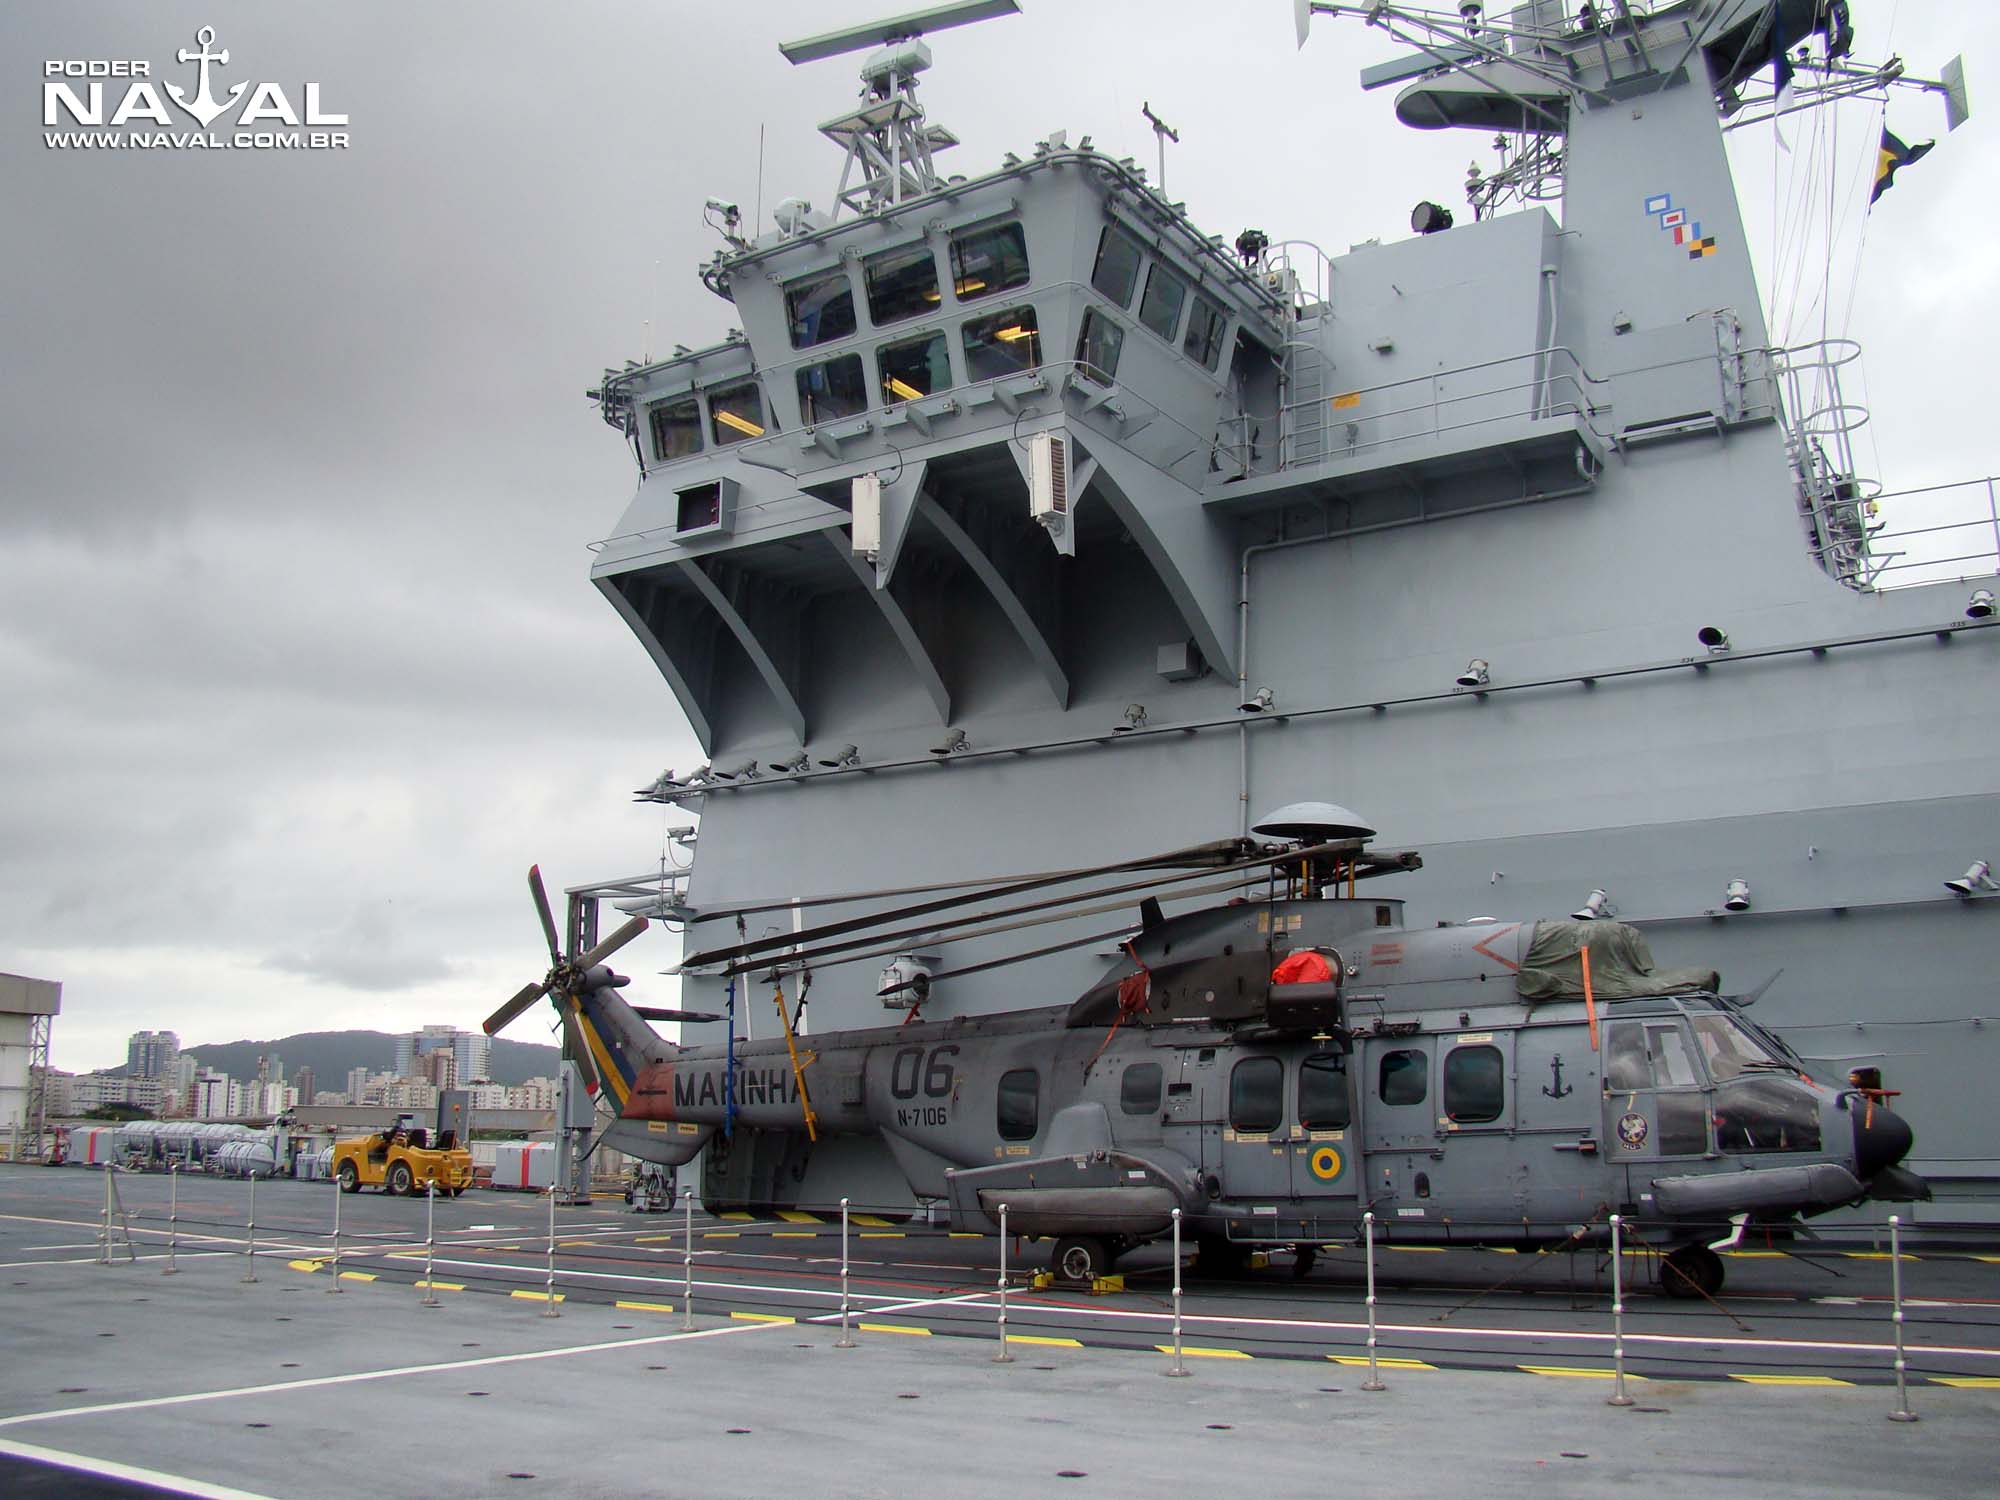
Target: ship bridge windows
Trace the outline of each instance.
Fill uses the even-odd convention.
[[[889,405],[920,398],[950,387],[952,383],[946,336],[939,331],[882,346],[877,352],[877,365],[884,404]]]
[[[953,235],[949,243],[955,296],[961,301],[973,300],[1027,284],[1030,273],[1024,233],[1019,223],[1011,222]]]
[[[794,348],[807,348],[847,337],[856,331],[857,325],[852,287],[845,270],[838,269],[792,283],[785,292],[791,342]]]
[[[802,419],[808,423],[819,423],[857,414],[868,409],[872,403],[862,359],[858,354],[847,354],[825,362],[799,368],[796,377]]]
[[[1087,310],[1083,319],[1076,355],[1079,372],[1103,384],[1111,383],[1117,370],[1124,334],[1123,327],[1095,307]]]
[[[755,380],[714,387],[707,394],[711,420],[711,437],[717,445],[730,445],[763,436],[777,424],[767,421],[760,389]]]
[[[1228,318],[1224,307],[1195,292],[1192,299],[1193,309],[1182,345],[1184,355],[1211,371],[1215,371],[1222,346]]]
[[[877,327],[935,311],[942,302],[936,261],[931,245],[927,243],[892,250],[868,258],[863,265],[870,318]]]
[[[1155,263],[1149,271],[1139,313],[1141,323],[1157,335],[1171,344],[1178,327],[1189,289],[1186,281],[1178,274],[1163,264]]]
[[[698,453],[702,449],[701,418],[698,402],[693,396],[657,403],[649,408],[648,414],[655,459],[660,462],[668,462]]]
[[[1036,368],[1042,363],[1036,310],[1031,306],[1020,306],[966,322],[961,330],[969,380],[977,382]]]
[[[1123,309],[1129,307],[1143,259],[1140,245],[1133,237],[1114,225],[1107,225],[1102,233],[1091,280],[1092,287]]]

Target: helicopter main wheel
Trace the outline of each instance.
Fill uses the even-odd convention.
[[[339,1190],[344,1193],[358,1193],[361,1185],[358,1170],[352,1159],[341,1161],[337,1174]]]
[[[1704,1244],[1692,1244],[1676,1248],[1664,1258],[1660,1275],[1662,1288],[1669,1297],[1680,1299],[1711,1298],[1719,1292],[1724,1282],[1724,1265],[1719,1255]]]
[[[1307,1244],[1296,1246],[1294,1253],[1293,1275],[1295,1279],[1302,1279],[1308,1276],[1314,1268],[1318,1257],[1318,1249],[1316,1245]]]
[[[395,1196],[409,1196],[414,1190],[414,1179],[409,1165],[404,1162],[396,1162],[391,1167],[386,1178],[386,1189],[389,1194]]]
[[[1109,1272],[1114,1256],[1104,1240],[1093,1236],[1066,1236],[1058,1239],[1054,1248],[1051,1265],[1056,1278],[1072,1284],[1089,1285]]]

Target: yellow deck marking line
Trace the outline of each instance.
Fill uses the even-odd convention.
[[[631,1300],[615,1300],[614,1305],[618,1309],[655,1312],[674,1312],[674,1304]]]
[[[823,1222],[819,1217],[811,1213],[797,1210],[782,1209],[777,1211],[777,1215],[782,1221],[798,1224],[817,1224]]]
[[[865,1239],[897,1239],[906,1237],[906,1233],[895,1231],[884,1232],[880,1231],[874,1232],[863,1232],[858,1238]]]
[[[249,1396],[262,1396],[392,1379],[651,1347],[666,1343],[753,1334],[768,1325],[758,1324],[676,1332],[415,1365],[389,1367],[330,1376],[304,1378],[258,1385],[217,1389],[174,1395],[67,1407],[0,1418],[0,1428],[78,1417],[179,1406]]]
[[[1194,1357],[1249,1360],[1253,1357],[1244,1351],[1226,1348],[1193,1346],[1184,1345],[1180,1352],[1186,1357]],[[1162,1353],[1171,1354],[1175,1352],[1171,1344],[1154,1346]]]
[[[719,1220],[737,1222],[754,1222],[754,1216],[747,1212],[741,1211],[727,1211],[714,1216]]]
[[[644,1243],[673,1242],[680,1240],[680,1236],[670,1235],[649,1235],[636,1237],[633,1243],[638,1244]]]
[[[1382,1248],[1399,1253],[1445,1253],[1445,1247],[1437,1246],[1393,1245],[1387,1245]]]
[[[949,1232],[948,1237],[952,1239],[966,1239],[985,1238],[983,1234],[976,1232]]]
[[[796,1321],[795,1317],[784,1315],[774,1315],[737,1311],[732,1311],[730,1315],[731,1319],[746,1322],[773,1325],[792,1324]]]
[[[315,1260],[295,1259],[287,1262],[290,1269],[311,1273],[317,1272],[325,1262]]]
[[[418,1287],[423,1287],[435,1290],[465,1291],[465,1284],[434,1280],[430,1280],[419,1278],[413,1284]]]
[[[1486,1253],[1506,1255],[1515,1255],[1519,1253],[1516,1248],[1508,1247],[1488,1247]]]
[[[541,1302],[546,1302],[550,1300],[548,1293],[544,1291],[532,1291],[521,1289],[514,1289],[509,1292],[510,1297],[517,1299]],[[553,1300],[559,1303],[566,1300],[566,1295],[561,1293],[555,1293]]]
[[[1927,1377],[1933,1383],[1963,1389],[2000,1389],[2000,1378],[1992,1377],[1934,1377]]]
[[[1782,1259],[1791,1258],[1788,1252],[1770,1251],[1755,1251],[1733,1250],[1722,1253],[1731,1258]]]
[[[705,1239],[712,1238],[723,1238],[736,1239],[742,1237],[738,1231],[705,1231],[701,1237]]]
[[[802,1239],[817,1239],[817,1233],[813,1231],[773,1231],[770,1238]]]
[[[597,1241],[586,1240],[566,1240],[557,1242],[557,1248],[592,1248]]]
[[[1892,1257],[1889,1252],[1840,1252],[1845,1258],[1875,1261],[1889,1261]],[[1906,1262],[1915,1262],[1921,1258],[1916,1255],[1904,1252],[1899,1259]]]
[[[891,1221],[874,1214],[850,1214],[850,1222],[867,1227],[882,1228],[889,1227]]]
[[[1831,1377],[1812,1375],[1779,1375],[1730,1373],[1728,1378],[1736,1381],[1758,1385],[1825,1387],[1851,1387],[1855,1382]]]
[[[932,1336],[932,1330],[925,1327],[879,1323],[863,1321],[857,1325],[861,1330],[870,1332],[916,1336]]]
[[[163,1488],[177,1495],[196,1497],[200,1500],[268,1500],[262,1494],[154,1470],[28,1444],[0,1441],[0,1453],[85,1474],[143,1484],[150,1488]]]
[[[1436,1366],[1420,1360],[1393,1358],[1378,1358],[1374,1363],[1383,1368],[1418,1370],[1437,1370]],[[1332,1362],[1346,1366],[1366,1366],[1371,1362],[1364,1356],[1351,1356],[1329,1355],[1327,1358]]]
[[[1548,1377],[1568,1378],[1615,1379],[1614,1372],[1606,1369],[1521,1364],[1515,1367],[1525,1372]],[[1647,1378],[1629,1374],[1624,1378],[1628,1381],[1642,1381]]]
[[[365,1282],[374,1282],[377,1278],[376,1274],[354,1271],[342,1271],[339,1279],[348,1279]]]
[[[1008,1343],[1050,1347],[1080,1348],[1084,1347],[1080,1340],[1066,1337],[1035,1336],[1008,1334]]]
[[[1975,1254],[1970,1258],[1984,1263],[1995,1264],[2000,1264],[2000,1255],[1979,1254]]]

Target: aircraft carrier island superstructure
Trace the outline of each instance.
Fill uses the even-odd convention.
[[[1647,7],[1527,5],[1448,45],[1399,11],[1427,49],[1363,75],[1408,126],[1507,136],[1510,151],[1458,218],[1421,204],[1412,237],[1329,256],[1277,234],[1211,238],[1127,161],[1056,133],[983,175],[942,177],[932,157],[954,141],[916,103],[925,17],[788,48],[797,61],[869,44],[860,102],[822,128],[849,158],[832,204],[781,203],[772,226],[737,223],[702,278],[740,313],[741,338],[606,376],[597,397],[640,465],[638,493],[597,549],[591,577],[654,659],[710,760],[645,793],[701,812],[697,862],[670,898],[626,906],[690,922],[688,950],[832,918],[793,900],[1075,867],[1242,835],[1266,808],[1318,796],[1356,807],[1424,869],[1374,885],[1420,920],[1610,913],[1642,928],[1663,962],[1712,962],[1739,994],[1782,972],[1755,1012],[1830,1071],[1880,1066],[1938,1201],[1911,1207],[1919,1223],[2000,1223],[2000,1149],[1981,1101],[1995,1068],[2000,909],[1979,866],[2000,840],[1999,720],[1989,534],[1945,581],[1892,589],[1871,483],[1856,474],[1830,372],[1844,351],[1771,347],[1724,149],[1717,101],[1734,108],[1780,41],[1835,61],[1827,6],[1684,0]],[[932,984],[925,1020],[1067,1001],[1096,981],[1116,947],[1108,940]],[[728,1170],[735,1194],[882,1202],[900,1184],[874,1142],[840,1141],[779,1173],[739,1141]],[[888,1023],[876,953],[814,970],[811,1029]],[[1084,919],[1021,932],[906,943],[903,971],[954,972],[1089,933]],[[688,973],[684,1004],[734,1012],[739,1034],[773,1033],[770,985]]]

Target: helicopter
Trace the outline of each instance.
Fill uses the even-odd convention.
[[[1914,1139],[1875,1076],[1820,1082],[1780,1037],[1745,1014],[1756,996],[1725,996],[1714,970],[1658,968],[1637,929],[1605,917],[1402,926],[1402,902],[1362,894],[1361,882],[1422,867],[1419,854],[1369,849],[1375,831],[1345,808],[1313,801],[1278,809],[1243,838],[1107,868],[1143,872],[1119,893],[1188,879],[1170,868],[1220,871],[1240,884],[1229,900],[1171,915],[1149,894],[1104,975],[1074,1000],[1005,1012],[828,1032],[693,1046],[666,1042],[646,1020],[716,1017],[628,1005],[606,960],[647,927],[641,915],[574,960],[561,956],[538,869],[528,880],[549,944],[552,968],[486,1019],[490,1035],[548,995],[588,1086],[643,1136],[649,1159],[679,1167],[704,1151],[805,1153],[830,1136],[879,1136],[918,1203],[951,1229],[1007,1232],[1053,1240],[1051,1271],[1066,1283],[1093,1283],[1133,1248],[1168,1236],[1178,1210],[1204,1273],[1240,1267],[1254,1250],[1291,1249],[1303,1275],[1321,1243],[1358,1238],[1366,1214],[1387,1244],[1529,1248],[1602,1244],[1613,1213],[1662,1255],[1660,1285],[1670,1296],[1715,1296],[1725,1279],[1719,1254],[1750,1231],[1789,1236],[1808,1218],[1861,1201],[1929,1198],[1929,1186],[1901,1165]],[[682,971],[742,975],[851,950],[900,920],[944,925],[1039,909],[1035,902],[953,919],[962,896],[690,954]],[[899,962],[883,973],[883,991],[930,992],[930,973]]]

